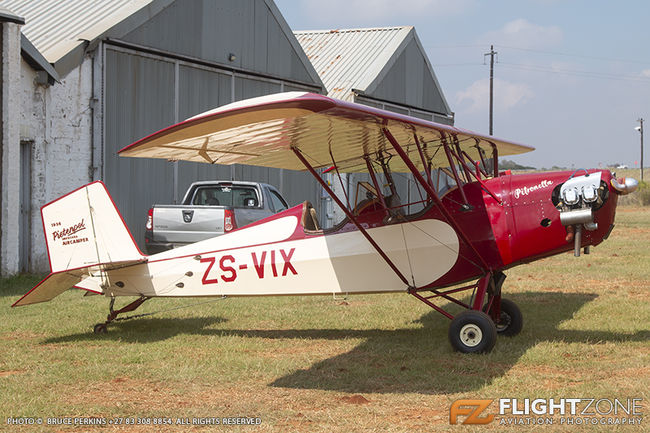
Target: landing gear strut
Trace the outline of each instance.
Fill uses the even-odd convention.
[[[142,296],[131,303],[120,309],[114,310],[115,297],[111,297],[111,300],[109,308],[109,313],[107,319],[104,323],[99,323],[94,326],[93,331],[95,334],[99,334],[106,333],[108,324],[114,321],[125,320],[133,317],[120,318],[116,317],[120,314],[136,310],[139,306],[147,300],[152,298],[144,296]]]
[[[520,333],[523,327],[523,316],[518,306],[512,301],[503,297],[500,301],[500,310],[499,317],[495,320],[496,330],[498,334],[506,336],[514,336]],[[488,303],[483,309],[483,311],[491,315]]]
[[[501,288],[506,277],[501,271],[494,271],[487,274],[473,284],[458,288],[443,290],[425,287],[409,289],[409,293],[447,317],[452,320],[449,330],[449,339],[454,350],[466,353],[490,352],[496,341],[497,334],[508,336],[518,335],[523,326],[523,320],[521,312],[515,303],[507,299],[501,299]],[[440,297],[466,308],[466,310],[454,316],[439,306],[434,304],[433,300]],[[468,304],[452,296],[454,294],[472,289],[472,297]],[[421,292],[432,292],[430,296],[423,296]]]

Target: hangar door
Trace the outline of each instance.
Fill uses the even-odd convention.
[[[127,145],[160,129],[204,111],[238,100],[284,91],[318,91],[319,89],[260,76],[244,74],[117,46],[104,45],[104,59],[103,98],[104,102],[103,141],[103,170],[102,177],[122,214],[137,243],[142,249],[144,241],[144,224],[148,208],[154,204],[172,204],[181,200],[189,184],[198,180],[230,179],[266,182],[278,187],[291,206],[308,199],[317,206],[320,196],[320,187],[307,173],[240,165],[226,166],[117,157],[117,151]]]

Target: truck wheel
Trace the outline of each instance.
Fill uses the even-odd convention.
[[[452,321],[449,328],[449,339],[454,350],[464,353],[480,353],[489,352],[496,343],[497,331],[494,323],[488,315],[481,311],[467,310],[457,315]]]

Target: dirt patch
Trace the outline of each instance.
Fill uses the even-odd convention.
[[[416,420],[421,419],[425,419],[430,422],[432,421],[440,423],[442,421],[447,421],[449,414],[447,410],[435,410],[423,408],[416,408],[412,409],[401,410],[397,411],[395,418],[397,423],[402,422],[402,420],[407,419]]]
[[[337,400],[347,403],[352,404],[366,404],[370,403],[370,400],[366,399],[366,398],[359,394],[354,395],[341,397]]]
[[[625,228],[625,234],[631,237],[636,237],[636,235],[650,235],[650,229],[644,228]]]
[[[0,371],[0,377],[8,377],[13,375],[25,373],[27,371],[25,370],[10,370],[6,371]]]
[[[88,401],[103,402],[110,406],[118,407],[129,407],[134,409],[147,408],[162,410],[169,407],[179,407],[185,399],[179,395],[175,395],[173,391],[162,384],[156,382],[125,377],[116,377],[108,382],[90,384],[81,391],[76,388],[70,389],[62,393],[72,404],[81,405]]]

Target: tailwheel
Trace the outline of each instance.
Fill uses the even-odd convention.
[[[497,330],[494,323],[486,313],[480,311],[468,310],[459,314],[453,318],[449,328],[449,339],[454,350],[464,353],[479,353],[488,352],[492,349],[496,342],[497,334]]]
[[[497,333],[506,336],[514,336],[520,333],[523,327],[523,316],[518,306],[513,301],[504,298],[500,300],[500,316],[495,324]]]
[[[107,319],[104,323],[99,323],[94,326],[93,331],[96,334],[100,334],[107,333],[107,326],[114,321],[119,321],[123,320],[132,319],[136,317],[141,317],[145,315],[123,317],[125,318],[118,318],[118,315],[126,312],[130,312],[135,310],[143,303],[149,299],[151,299],[150,297],[142,296],[141,297],[122,308],[118,310],[114,310],[115,297],[111,297],[109,309],[109,313]]]

